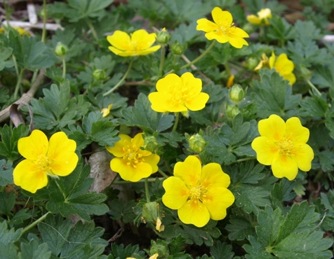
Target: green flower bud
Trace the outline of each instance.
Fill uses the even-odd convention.
[[[160,216],[160,210],[159,203],[157,202],[148,202],[143,205],[142,212],[142,220],[146,223],[150,223],[154,224],[157,231],[160,232],[164,231],[164,226],[162,223]]]
[[[156,241],[152,240],[151,243],[150,251],[149,251],[152,258],[170,258],[169,247],[168,249],[168,244],[166,241],[160,240]],[[157,255],[157,257],[154,257],[154,255]]]
[[[245,64],[244,62],[246,68],[253,71],[259,63],[259,60],[255,58],[251,57],[252,58],[248,58],[245,62]]]
[[[169,41],[171,37],[171,36],[168,31],[164,28],[162,30],[157,33],[157,37],[156,39],[158,43],[163,44],[167,44]]]
[[[203,150],[206,144],[206,142],[204,138],[199,134],[198,133],[193,135],[188,139],[189,149],[192,151],[196,153],[201,153]]]
[[[301,73],[303,78],[307,80],[310,80],[312,76],[312,72],[310,70],[303,66],[301,66],[300,69]]]
[[[236,103],[238,103],[244,98],[245,94],[245,92],[243,88],[238,84],[234,84],[229,91],[229,96],[232,101]]]
[[[107,76],[106,77],[106,73],[105,70],[99,69],[95,69],[93,72],[93,76],[95,80],[101,80],[101,81],[105,80]]]
[[[171,46],[171,52],[175,55],[182,55],[185,49],[183,45],[182,44],[178,42],[174,42]]]
[[[68,47],[64,44],[60,42],[58,42],[55,49],[55,54],[60,57],[64,57],[67,53],[68,51]]]
[[[226,115],[229,119],[233,119],[234,117],[240,113],[240,111],[238,107],[234,105],[227,105],[226,110]]]
[[[144,149],[154,153],[156,152],[159,146],[157,141],[155,137],[156,136],[150,135],[152,136],[148,136],[144,135],[144,145],[143,147]]]

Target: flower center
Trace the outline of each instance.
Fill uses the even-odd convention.
[[[289,139],[283,139],[278,142],[279,151],[281,155],[291,156],[292,155],[293,147],[294,147],[293,142]]]
[[[47,172],[45,173],[49,173],[50,169],[50,163],[48,157],[44,155],[40,155],[35,162],[37,165],[41,170]]]
[[[202,201],[204,197],[205,198],[207,190],[201,185],[199,185],[191,187],[189,197],[190,200],[193,200]]]
[[[142,162],[143,158],[143,153],[142,155],[141,150],[139,150],[137,146],[133,145],[129,145],[125,147],[123,147],[123,151],[124,153],[123,158],[126,162],[127,165],[136,168],[139,163]]]

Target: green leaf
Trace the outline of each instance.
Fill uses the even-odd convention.
[[[12,53],[12,48],[6,47],[0,47],[0,70],[1,72],[4,68],[8,68],[13,66],[13,62],[11,60],[7,60],[11,57]]]
[[[0,192],[0,215],[2,214],[6,215],[10,215],[10,213],[13,208],[15,204],[16,196],[14,192]]]
[[[301,106],[301,116],[314,118],[314,120],[323,118],[328,108],[328,105],[326,100],[322,97],[317,96],[313,96],[311,97],[307,97],[303,98],[300,104]]]
[[[0,243],[0,252],[1,258],[7,259],[14,259],[18,258],[17,249],[17,248],[13,243],[7,244]]]
[[[231,218],[228,225],[227,224],[226,228],[229,232],[228,237],[231,241],[237,240],[241,241],[246,239],[249,235],[253,235],[254,233],[254,229],[253,227],[249,221],[243,218]]]
[[[260,71],[260,80],[253,83],[252,95],[254,98],[254,102],[256,105],[257,110],[257,114],[260,118],[264,118],[268,117],[272,114],[276,114],[285,117],[290,117],[296,114],[301,97],[300,95],[292,95],[292,89],[288,82],[281,77],[277,72],[273,70],[264,69]]]
[[[46,259],[51,258],[51,252],[49,249],[48,245],[45,243],[39,244],[37,240],[32,240],[28,243],[21,243],[21,249],[20,258],[25,259],[32,259],[30,258],[39,259]]]
[[[5,160],[0,160],[0,186],[5,186],[13,183],[13,179],[12,172],[13,172],[12,163]]]
[[[173,115],[159,113],[155,112],[151,109],[151,105],[148,99],[145,95],[141,93],[135,102],[134,106],[126,109],[122,112],[123,118],[122,123],[129,126],[136,126],[141,128],[145,131],[151,132],[152,133],[156,131],[161,132],[169,128],[173,125],[174,117]]]
[[[1,156],[9,160],[13,161],[19,158],[20,156],[17,149],[17,144],[18,140],[22,137],[25,137],[28,133],[29,129],[28,126],[22,125],[17,126],[19,127],[14,128],[10,126],[6,125],[4,125],[0,130],[0,158]]]
[[[219,242],[221,241],[216,241],[214,245],[210,249],[210,253],[213,258],[214,259],[218,259],[222,258],[227,259],[231,259],[234,257],[234,253],[232,250],[232,246],[225,243]]]
[[[0,239],[0,244],[3,245],[9,245],[14,243],[19,240],[20,237],[22,232],[22,229],[18,229],[16,230],[12,228],[8,229],[7,223],[6,221],[2,221],[1,223],[0,221],[0,234],[1,232]]]

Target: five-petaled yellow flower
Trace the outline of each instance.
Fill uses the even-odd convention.
[[[142,179],[148,177],[159,169],[157,165],[160,159],[159,155],[153,154],[149,151],[142,149],[144,145],[144,141],[142,133],[138,133],[134,138],[132,138],[124,134],[119,135],[120,139],[115,145],[111,147],[107,147],[107,149],[111,154],[115,156],[110,163],[110,168],[115,172],[119,173],[121,178],[126,181],[137,182]]]
[[[260,62],[254,70],[258,70],[266,66],[270,68],[270,69],[274,69],[278,74],[286,80],[288,81],[291,86],[295,83],[296,79],[296,78],[293,72],[294,68],[294,63],[290,60],[288,58],[286,54],[284,53],[280,54],[276,59],[276,56],[273,52],[271,56],[268,60],[268,58],[264,53]]]
[[[309,138],[309,130],[301,125],[299,118],[295,117],[289,118],[286,122],[280,117],[276,115],[271,115],[270,117],[259,121],[258,128],[260,135],[254,139],[251,145],[257,155],[257,159],[261,164],[270,165],[273,173],[275,177],[280,178],[285,177],[291,181],[295,179],[298,172],[298,168],[303,171],[309,171],[311,168],[311,163],[314,157],[313,149],[306,143]]]
[[[247,18],[248,22],[255,25],[269,25],[270,23],[269,21],[272,17],[271,10],[268,8],[263,8],[265,9],[261,9],[258,13],[257,11],[257,15],[248,15]]]
[[[76,142],[68,138],[64,132],[57,132],[51,136],[50,141],[42,131],[38,130],[33,130],[30,136],[26,137],[20,138],[18,142],[18,151],[25,159],[16,166],[13,173],[14,184],[29,192],[34,193],[48,184],[48,176],[55,177],[62,176],[66,176],[73,172],[78,162],[78,157],[75,152],[76,148]]]
[[[163,183],[165,193],[162,198],[162,202],[169,208],[177,211],[179,219],[186,224],[192,224],[198,227],[202,227],[206,225],[210,219],[216,220],[220,220],[226,217],[226,209],[233,204],[235,198],[231,191],[227,189],[230,183],[230,177],[224,172],[218,163],[210,163],[203,166],[201,165],[201,161],[195,156],[188,156],[185,161],[176,163],[174,169],[174,176],[168,177]]]
[[[109,50],[115,54],[123,57],[136,56],[147,55],[157,51],[162,46],[156,45],[152,46],[156,40],[156,33],[148,33],[145,29],[141,29],[134,32],[130,35],[123,31],[117,30],[111,35],[107,36],[107,41],[113,46],[109,46]]]
[[[189,110],[194,111],[198,111],[204,108],[210,96],[206,93],[202,92],[202,83],[201,79],[194,77],[192,73],[186,72],[180,77],[173,73],[169,74],[163,78],[159,80],[156,85],[157,92],[150,93],[148,97],[151,103],[151,107],[154,111],[159,112],[186,112]]]
[[[236,27],[233,22],[233,18],[231,13],[227,11],[223,11],[220,7],[215,7],[211,13],[213,20],[213,22],[205,18],[200,18],[202,19],[197,20],[197,25],[196,29],[200,31],[205,31],[205,37],[209,40],[216,40],[220,43],[225,43],[229,42],[233,47],[238,48],[242,48],[245,44],[247,47],[248,43],[244,38],[248,38],[249,36],[245,31],[240,28]]]

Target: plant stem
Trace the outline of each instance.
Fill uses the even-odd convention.
[[[44,44],[46,40],[46,29],[47,15],[46,0],[43,0],[43,26],[41,40]]]
[[[24,71],[24,69],[22,69],[19,74],[18,77],[14,92],[14,99],[16,99],[18,95],[18,94],[21,84]]]
[[[98,37],[95,29],[91,21],[92,20],[86,19],[87,24],[91,31],[95,40],[98,41]]]
[[[46,217],[51,213],[49,212],[46,213],[36,220],[22,230],[21,235],[21,236],[26,232],[35,226],[39,223],[46,219]]]
[[[108,95],[118,89],[118,87],[119,87],[123,84],[129,73],[131,69],[133,62],[133,58],[130,62],[127,70],[123,76],[120,80],[115,86],[105,93],[102,95],[104,96]]]
[[[216,42],[214,39],[212,42],[206,50],[201,53],[201,55],[200,55],[192,61],[189,63],[188,63],[181,67],[181,69],[183,69],[191,66],[200,60],[206,55],[209,53],[209,52],[214,46]]]
[[[64,199],[64,202],[67,203],[67,201],[68,203],[67,198],[64,192],[60,186],[56,178],[55,181],[55,182],[58,188],[62,194]]]
[[[319,96],[321,96],[321,93],[312,82],[308,79],[306,79],[306,81],[313,91],[314,92]]]
[[[175,113],[175,119],[174,124],[172,130],[172,132],[176,131],[178,125],[179,119],[179,113],[175,112],[174,115]]]
[[[165,44],[162,44],[161,48],[160,57],[159,73],[159,76],[162,76],[163,74],[163,69],[165,60],[165,56],[166,52]]]
[[[149,190],[148,181],[146,178],[144,183],[145,185],[145,191],[146,201],[147,203],[150,202],[150,195]]]
[[[170,177],[166,174],[160,169],[158,169],[158,171],[163,177],[167,178]]]
[[[63,56],[62,59],[62,77],[65,81],[66,77],[66,63],[65,56]]]

